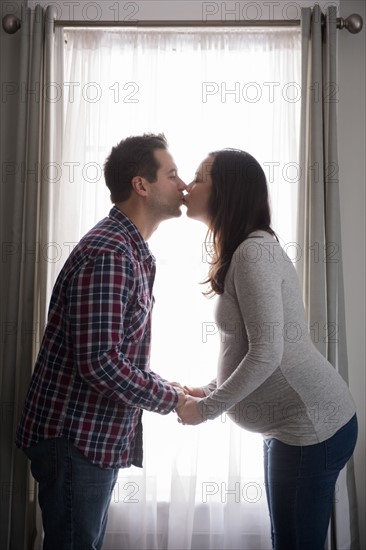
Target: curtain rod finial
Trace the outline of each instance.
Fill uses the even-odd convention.
[[[360,33],[363,27],[363,21],[362,17],[358,14],[351,14],[351,15],[346,18],[347,19],[340,18],[340,22],[339,29],[346,28],[350,33],[355,34]]]
[[[13,34],[17,32],[19,29],[21,25],[20,19],[14,15],[10,14],[8,14],[3,17],[2,21],[2,25],[5,32],[9,34]]]
[[[363,21],[362,17],[358,14],[351,14],[347,19],[349,23],[348,26],[348,30],[352,33],[358,33],[362,30],[363,26]]]

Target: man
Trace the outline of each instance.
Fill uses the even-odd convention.
[[[48,320],[17,433],[16,444],[24,450],[31,462],[32,473],[39,485],[39,501],[42,512],[44,532],[44,550],[78,550],[101,549],[103,541],[111,495],[119,469],[133,465],[142,467],[142,409],[167,414],[185,402],[185,396],[181,388],[169,383],[149,369],[151,312],[153,303],[153,285],[155,273],[155,261],[146,242],[162,220],[180,216],[185,185],[179,176],[163,135],[146,134],[138,137],[129,137],[113,148],[104,166],[105,179],[114,205],[109,214],[83,237],[68,258],[54,286],[50,304]]]

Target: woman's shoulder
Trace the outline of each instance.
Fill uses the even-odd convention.
[[[234,252],[233,257],[234,262],[241,262],[251,264],[261,262],[273,262],[278,254],[282,250],[280,245],[274,235],[264,230],[257,230],[250,233],[245,240],[242,241]]]

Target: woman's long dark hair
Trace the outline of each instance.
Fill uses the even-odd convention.
[[[263,170],[257,160],[246,152],[234,149],[225,149],[210,153],[213,160],[211,167],[212,188],[209,203],[210,226],[206,239],[213,247],[213,255],[207,279],[204,283],[209,283],[211,288],[206,294],[222,294],[224,290],[224,282],[234,251],[248,236],[252,232],[256,230],[265,230],[277,238],[275,233],[270,226],[271,219],[266,178]]]

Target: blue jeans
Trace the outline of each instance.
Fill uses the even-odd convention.
[[[264,441],[264,462],[267,499],[271,521],[272,539],[272,545],[275,550],[324,550],[325,542],[331,514],[336,483],[340,470],[344,467],[354,450],[357,438],[357,420],[356,415],[330,438],[322,443],[308,446],[294,446],[285,444],[274,438]]]
[[[24,451],[31,461],[31,471],[39,486],[38,497],[42,515],[44,534],[43,550],[101,550],[107,521],[108,511],[112,493],[118,474],[118,469],[103,469],[91,463],[84,456],[71,442],[63,438],[44,440]]]

